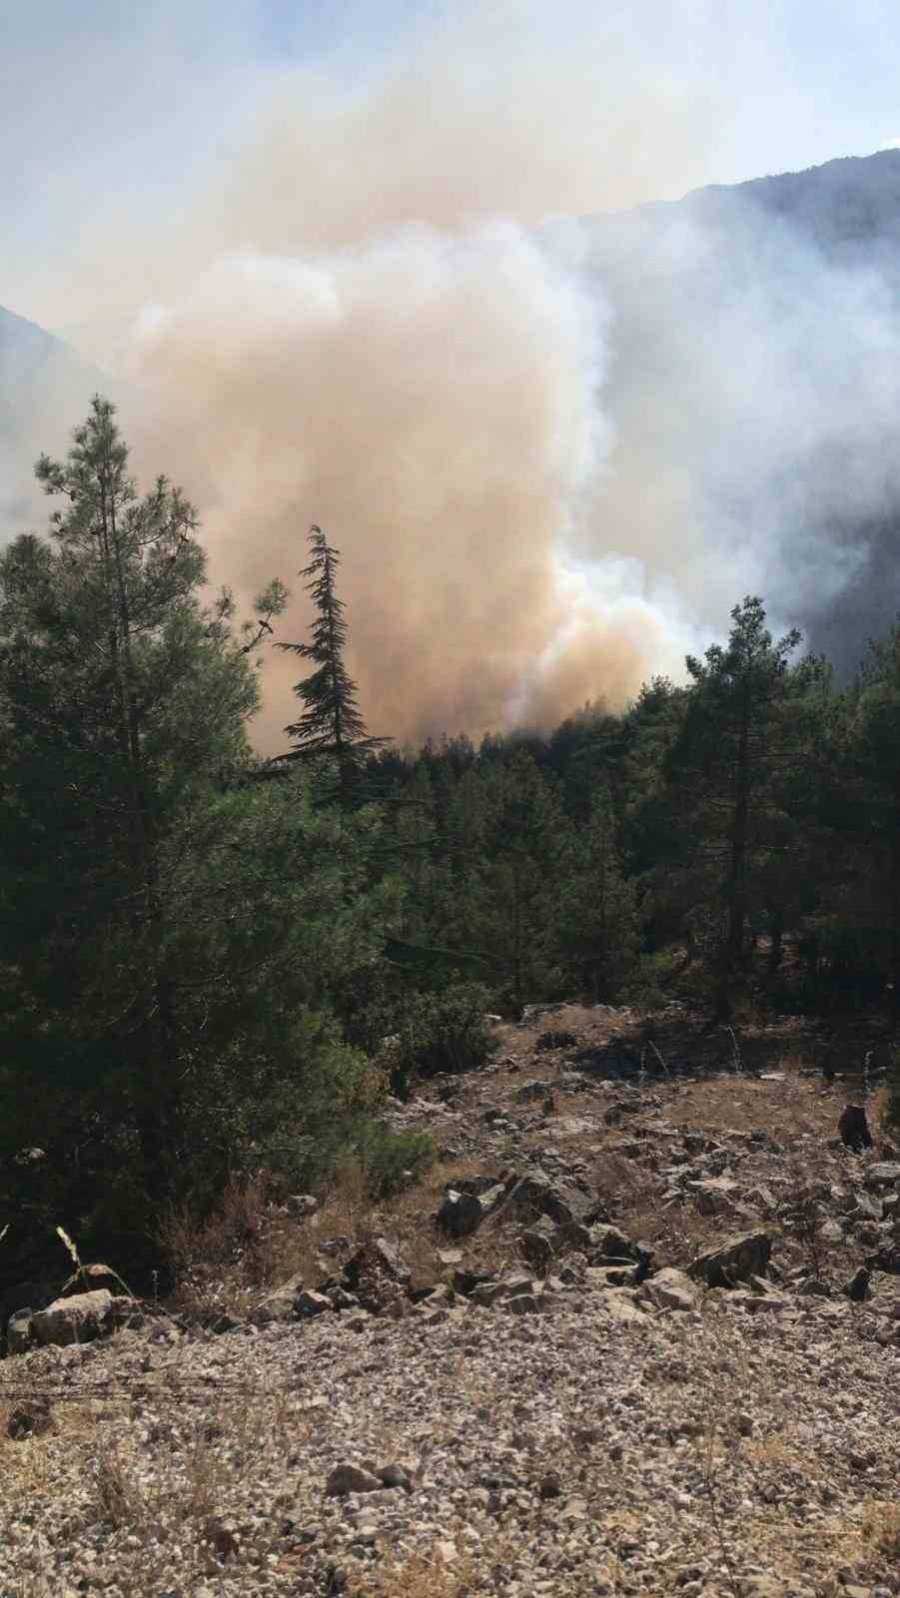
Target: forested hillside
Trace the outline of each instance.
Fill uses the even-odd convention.
[[[621,715],[588,705],[547,736],[448,740],[404,751],[369,733],[342,655],[349,625],[340,598],[339,551],[314,527],[304,573],[318,620],[307,642],[279,636],[287,592],[277,573],[243,624],[229,594],[204,602],[205,560],[193,507],[163,478],[139,496],[111,406],[97,399],[65,462],[42,458],[37,476],[55,504],[48,536],[21,535],[0,560],[0,996],[5,1044],[0,1074],[4,1198],[32,1228],[61,1220],[89,1240],[153,1260],[163,1211],[179,1204],[203,1211],[236,1172],[261,1169],[290,1187],[323,1185],[350,1155],[371,1192],[389,1192],[431,1157],[427,1137],[387,1131],[380,1117],[388,1092],[405,1098],[418,1076],[482,1064],[492,1047],[486,1012],[518,1017],[526,1004],[571,997],[654,1008],[677,996],[733,1029],[747,1013],[892,1011],[900,994],[900,627],[869,645],[856,680],[839,690],[826,659],[803,654],[799,634],[773,639],[760,598],[738,599],[727,641],[687,661],[687,686],[653,680]],[[301,715],[286,704],[284,758],[260,762],[247,738],[266,648],[271,639],[309,663],[297,686]]]

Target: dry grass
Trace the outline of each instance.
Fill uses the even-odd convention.
[[[900,1564],[900,1503],[876,1501],[866,1507],[862,1524],[862,1540],[875,1556],[891,1565]]]
[[[4,1442],[0,1449],[0,1515],[26,1497],[37,1521],[59,1519],[59,1463],[76,1468],[79,1488],[87,1483],[86,1517],[115,1548],[115,1579],[118,1590],[135,1598],[146,1593],[146,1562],[161,1539],[182,1549],[184,1576],[188,1584],[214,1573],[229,1560],[232,1548],[228,1517],[233,1488],[240,1497],[247,1473],[261,1456],[277,1461],[285,1484],[290,1481],[292,1463],[315,1423],[298,1395],[282,1390],[254,1389],[252,1404],[236,1403],[224,1395],[210,1394],[199,1409],[192,1397],[160,1387],[150,1402],[162,1418],[150,1445],[117,1405],[102,1404],[102,1414],[79,1402],[60,1402],[55,1409],[53,1431],[22,1443]],[[43,1571],[23,1568],[17,1598],[57,1598],[58,1588],[44,1585]],[[292,1502],[288,1487],[271,1500],[274,1514]]]
[[[415,1287],[434,1282],[445,1274],[436,1252],[449,1244],[432,1222],[447,1181],[481,1174],[484,1162],[474,1157],[431,1168],[420,1180],[400,1194],[374,1208],[368,1195],[365,1172],[352,1158],[338,1168],[332,1190],[315,1215],[300,1221],[272,1198],[262,1177],[230,1182],[214,1212],[201,1221],[186,1211],[170,1212],[161,1229],[161,1240],[175,1273],[174,1305],[187,1310],[222,1311],[243,1315],[270,1290],[293,1278],[316,1287],[326,1273],[320,1250],[323,1244],[342,1240],[348,1252],[367,1238],[384,1232],[400,1238]]]
[[[92,1474],[95,1498],[101,1519],[108,1527],[133,1531],[147,1519],[148,1506],[145,1495],[120,1445],[112,1444],[94,1457]]]
[[[494,1574],[504,1555],[508,1556],[508,1542],[498,1535],[497,1546],[492,1549],[480,1549],[477,1569],[474,1559],[465,1553],[446,1560],[438,1552],[430,1556],[417,1551],[405,1557],[392,1550],[388,1552],[375,1571],[350,1582],[347,1589],[349,1598],[423,1598],[466,1598],[495,1593]],[[492,1560],[489,1569],[482,1568],[486,1558]]]
[[[361,1173],[352,1161],[339,1175],[332,1194],[314,1216],[298,1221],[271,1197],[264,1176],[231,1180],[212,1214],[200,1220],[185,1209],[168,1213],[160,1230],[160,1239],[175,1274],[174,1306],[205,1311],[224,1310],[243,1315],[269,1290],[296,1276],[313,1286],[323,1276],[318,1250],[323,1241],[343,1238],[351,1245],[371,1229],[371,1213]]]

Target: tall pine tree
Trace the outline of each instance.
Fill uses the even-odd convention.
[[[788,711],[791,656],[801,641],[796,630],[775,643],[766,627],[766,613],[759,598],[748,597],[732,611],[732,626],[726,646],[713,645],[701,660],[688,656],[686,664],[693,682],[684,724],[669,756],[669,777],[680,862],[688,871],[700,869],[695,888],[719,914],[715,954],[715,1007],[721,1017],[729,1014],[733,979],[743,961],[749,916],[760,905],[761,871],[782,843],[779,785],[780,770],[796,755],[797,729]],[[710,872],[714,881],[704,894],[704,877]]]
[[[308,535],[312,558],[299,575],[308,579],[306,586],[317,611],[310,643],[279,643],[277,647],[314,663],[316,670],[295,685],[294,692],[306,708],[301,718],[284,729],[295,745],[282,759],[294,760],[316,755],[330,755],[336,763],[340,797],[345,803],[355,792],[363,757],[387,740],[368,735],[358,705],[356,684],[350,677],[343,660],[347,636],[346,610],[336,591],[336,571],[341,559],[338,550],[329,544],[321,527],[313,524]]]

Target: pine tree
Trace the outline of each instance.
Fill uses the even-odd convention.
[[[358,689],[345,667],[343,656],[347,638],[346,610],[336,591],[336,571],[340,561],[339,551],[328,543],[322,529],[313,524],[308,535],[312,558],[299,575],[308,579],[306,586],[317,611],[310,643],[279,643],[277,647],[314,663],[316,670],[295,685],[294,692],[306,708],[301,718],[284,729],[295,745],[282,759],[294,760],[317,755],[330,755],[336,763],[340,798],[346,803],[356,790],[361,763],[366,754],[387,741],[367,734],[357,699]]]
[[[448,917],[458,946],[483,955],[494,976],[498,998],[518,1015],[528,1000],[555,996],[560,984],[559,880],[571,833],[560,803],[556,784],[545,779],[528,753],[519,751],[506,761],[475,768],[458,783],[448,817],[447,847],[456,866]]]
[[[706,902],[720,921],[715,937],[715,1006],[721,1017],[729,1014],[732,980],[743,959],[748,917],[759,901],[759,871],[780,841],[779,769],[796,753],[795,727],[787,711],[790,684],[789,661],[801,638],[795,630],[776,643],[767,629],[764,606],[758,598],[748,597],[732,611],[732,626],[727,646],[713,645],[701,660],[688,656],[686,664],[693,681],[684,725],[670,755],[669,774],[678,853],[682,867],[699,872],[696,881],[701,891],[705,875],[711,871],[716,883]]]
[[[562,935],[570,966],[582,990],[595,1002],[615,999],[622,982],[636,964],[638,949],[636,897],[634,884],[624,878],[616,840],[615,819],[609,792],[602,789],[594,796],[590,820],[574,837],[564,881],[560,885],[562,908]]]
[[[128,450],[118,431],[113,406],[97,397],[64,463],[41,458],[36,475],[65,508],[53,514],[49,541],[25,534],[0,555],[0,824],[6,845],[0,871],[0,1001],[5,1034],[16,1039],[16,1068],[30,1061],[33,1101],[61,1069],[79,1128],[113,1106],[136,1132],[145,1182],[159,1191],[173,1158],[190,1044],[179,990],[182,960],[174,951],[178,873],[191,835],[197,836],[201,795],[219,791],[224,774],[242,771],[249,759],[245,722],[259,702],[253,669],[228,625],[229,599],[206,611],[198,601],[206,570],[192,506],[163,477],[142,497],[128,474]],[[83,1090],[98,1096],[89,1115]]]
[[[856,947],[856,963],[878,968],[890,986],[895,1016],[900,1010],[900,625],[897,621],[882,640],[872,640],[857,677],[845,696],[845,718],[834,754],[839,784],[832,807],[833,830],[832,853],[840,864],[843,881],[834,897],[848,947]]]

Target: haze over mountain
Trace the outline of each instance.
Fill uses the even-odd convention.
[[[812,647],[825,648],[842,670],[854,667],[866,636],[884,629],[900,605],[895,571],[900,511],[900,153],[894,148],[863,158],[838,159],[808,171],[697,191],[679,203],[651,205],[591,222],[588,251],[593,281],[615,306],[608,405],[616,428],[601,512],[616,519],[629,552],[672,583],[692,614],[708,614],[748,589],[765,595],[779,623],[802,626]],[[591,528],[582,547],[590,554]]]
[[[19,530],[40,503],[31,475],[31,464],[41,450],[61,448],[94,391],[108,381],[65,342],[0,305],[0,538]]]
[[[146,310],[117,352],[121,372],[139,386],[123,417],[141,472],[168,471],[196,498],[212,544],[212,575],[248,595],[269,572],[293,573],[305,523],[320,518],[344,550],[354,658],[373,726],[401,734],[552,720],[590,697],[621,703],[653,671],[679,672],[683,653],[722,631],[729,607],[748,590],[765,596],[776,626],[797,624],[847,670],[868,633],[884,629],[898,606],[894,569],[900,521],[900,150],[890,151],[590,218],[559,218],[535,232],[501,219],[449,235],[420,224],[359,233],[358,244],[312,244],[283,217],[258,252],[220,248],[165,305]],[[30,509],[29,466],[40,448],[58,449],[94,389],[111,381],[36,326],[0,311],[0,529],[13,532]],[[279,739],[289,667],[275,666],[278,706],[264,722],[263,738]],[[411,703],[408,664],[415,659],[418,698]]]

